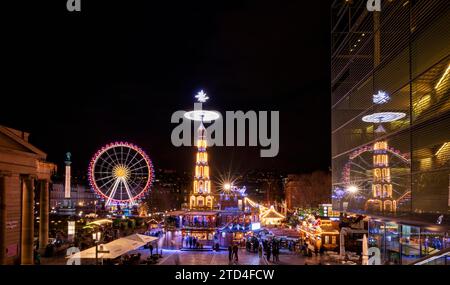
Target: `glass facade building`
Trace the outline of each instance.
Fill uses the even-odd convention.
[[[407,264],[422,256],[450,246],[448,236],[450,225],[450,22],[450,0],[381,0],[381,11],[367,11],[367,0],[335,0],[331,9],[331,42],[332,170],[332,191],[333,209],[370,216],[369,239],[372,245],[379,247],[384,261]]]

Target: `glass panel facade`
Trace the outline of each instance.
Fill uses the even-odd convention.
[[[418,227],[410,226],[406,225],[402,225],[401,237],[400,241],[401,245],[401,252],[402,264],[409,264],[414,261],[420,258],[422,255],[420,251],[421,247],[420,240],[421,236],[420,235],[420,228]]]
[[[450,16],[450,2],[445,0],[420,0],[416,1],[382,1],[382,12],[365,13],[360,0],[347,3],[336,1],[332,9],[333,14],[332,47],[332,145],[333,196],[333,206],[337,210],[385,216],[428,216],[435,220],[442,213],[449,221],[450,191],[450,27],[447,22]]]
[[[369,215],[369,245],[380,249],[382,263],[399,264],[409,264],[420,258],[450,246],[448,235],[450,224],[450,26],[450,0],[381,1],[382,12],[367,12],[364,0],[351,1],[335,1],[332,7],[331,95],[332,139],[332,194],[333,210]]]
[[[384,222],[371,219],[369,222],[369,240],[369,247],[377,247],[380,251],[381,264],[400,264],[405,265],[410,264],[422,257],[435,253],[445,248],[450,246],[448,234],[444,232],[425,230],[427,229],[414,226],[402,225],[390,222]]]

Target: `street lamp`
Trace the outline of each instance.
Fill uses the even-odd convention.
[[[350,185],[346,190],[351,193],[355,193],[359,191],[358,187],[354,185]]]
[[[95,253],[96,265],[98,265],[98,254],[101,253],[109,253],[109,251],[104,249],[103,245],[100,245],[100,249],[99,250],[99,245],[101,238],[101,232],[99,231],[94,233],[93,234],[93,239],[95,243]]]
[[[230,183],[225,183],[223,186],[224,190],[229,191],[231,188],[232,187]]]

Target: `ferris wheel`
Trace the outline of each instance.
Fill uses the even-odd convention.
[[[346,197],[355,205],[359,203],[363,203],[371,197],[373,180],[373,163],[372,165],[374,151],[373,146],[364,146],[350,153],[348,161],[344,165],[341,175],[341,181],[340,186],[335,189],[333,195],[340,196],[338,192],[342,191],[341,187],[350,189],[352,187],[356,187],[359,191],[356,193],[350,193],[350,197]],[[391,147],[386,150],[389,159],[390,177],[393,188],[393,196],[401,207],[403,202],[407,207],[408,199],[410,198],[409,194],[411,193],[409,177],[410,161],[408,153],[403,153]]]
[[[149,190],[154,178],[153,166],[150,159],[143,150],[135,145],[125,142],[115,142],[102,147],[92,158],[89,168],[89,180],[92,187],[96,192],[106,200],[106,205],[118,204],[132,206]]]

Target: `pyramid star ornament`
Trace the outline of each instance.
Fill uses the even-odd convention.
[[[385,92],[381,90],[379,90],[378,93],[373,95],[373,103],[376,104],[383,104],[387,103],[390,99],[390,96]]]
[[[209,98],[206,93],[202,90],[200,92],[199,91],[195,97],[195,99],[196,97],[198,102],[202,103],[206,102]]]
[[[207,122],[211,122],[220,118],[220,114],[218,112],[214,111],[202,110],[202,106],[201,108],[196,110],[185,112],[184,117],[190,120],[196,121]],[[202,90],[195,95],[195,97],[199,103],[203,103],[207,101],[209,98],[206,93]]]

